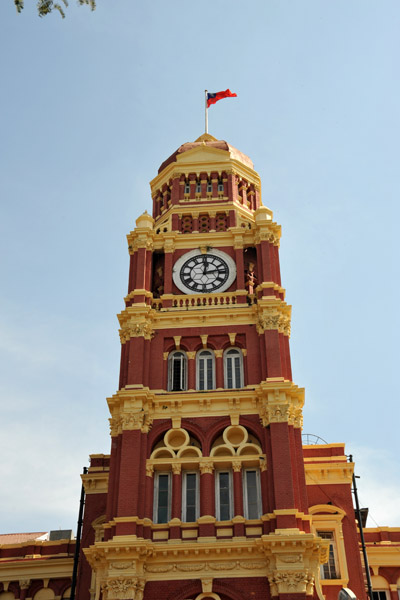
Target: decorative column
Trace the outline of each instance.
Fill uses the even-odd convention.
[[[170,236],[165,235],[164,252],[164,294],[172,294],[173,284],[172,273],[174,258],[175,243],[174,242],[175,235],[174,233]],[[172,300],[167,300],[162,304],[167,307],[172,305]]]
[[[237,202],[238,200],[238,181],[237,177],[234,173],[230,173],[228,176],[228,182],[227,180],[228,188],[228,194],[227,194],[230,201]]]
[[[196,361],[195,362],[196,352],[192,351],[186,353],[188,358],[188,390],[195,390],[196,388],[196,371],[195,367]]]
[[[224,377],[223,354],[223,349],[218,349],[214,351],[214,353],[216,361],[216,388],[219,389],[223,389],[224,387]]]
[[[137,266],[136,271],[135,290],[143,290],[145,287],[145,273],[146,255],[146,251],[144,247],[140,247],[137,251]]]
[[[215,232],[216,228],[216,213],[215,211],[211,211],[210,213],[209,211],[210,225],[210,232]]]
[[[172,488],[171,511],[170,534],[170,539],[179,539],[181,536],[180,528],[182,509],[182,483],[181,464],[172,464]]]
[[[138,497],[137,490],[140,489],[140,460],[139,460],[141,449],[140,445],[141,439],[141,434],[139,429],[134,430],[123,430],[122,435],[120,471],[117,517],[137,516],[138,510]],[[136,523],[117,523],[116,535],[132,535],[136,534]],[[129,485],[130,490],[127,490],[127,485]]]
[[[193,219],[192,224],[192,232],[198,232],[198,221],[199,213],[197,212],[193,212],[192,215]]]
[[[214,468],[213,463],[209,461],[200,464],[200,516],[198,520],[199,526],[199,537],[211,537],[215,536],[215,501],[214,478]]]
[[[247,302],[246,295],[245,280],[244,267],[243,244],[244,246],[243,235],[234,235],[234,243],[235,257],[237,272],[237,291],[243,291],[243,294],[237,297],[237,304],[244,304]]]
[[[153,520],[153,510],[154,488],[154,465],[147,465],[146,469],[145,490],[145,502],[144,517]]]
[[[31,584],[31,580],[29,579],[25,579],[27,580],[20,580],[19,583],[19,587],[20,591],[19,594],[19,600],[25,600],[26,597],[30,586]]]
[[[232,461],[233,477],[233,485],[234,507],[234,516],[233,520],[234,526],[234,536],[241,537],[245,535],[245,528],[244,524],[245,520],[243,516],[244,515],[243,496],[242,473],[242,466],[241,461]]]

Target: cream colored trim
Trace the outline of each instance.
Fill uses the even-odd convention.
[[[233,538],[231,543],[213,538],[199,538],[195,541],[166,540],[167,531],[158,530],[154,533],[159,541],[156,543],[131,536],[116,536],[107,542],[98,543],[84,550],[88,560],[102,584],[103,589],[116,573],[128,581],[132,578],[148,581],[161,581],[201,579],[249,577],[268,577],[274,595],[281,593],[306,593],[312,596],[315,577],[317,577],[319,564],[326,560],[328,544],[313,534],[295,531],[285,535],[273,534],[265,535],[260,538]],[[206,522],[213,517],[202,517],[197,522]]]
[[[231,209],[236,212],[238,221],[248,221],[251,225],[251,229],[244,227],[232,227],[225,231],[218,232],[212,231],[205,233],[195,232],[190,236],[174,231],[161,232],[156,235],[156,230],[167,222],[169,229],[173,213],[179,215],[186,213],[194,214],[199,207],[198,201],[194,203],[172,205],[168,210],[162,214],[163,224],[156,222],[153,230],[136,229],[130,232],[127,237],[130,255],[134,253],[138,248],[142,248],[172,252],[176,249],[184,249],[189,251],[204,246],[209,246],[218,248],[227,247],[233,247],[238,248],[246,246],[254,246],[265,240],[279,247],[281,229],[279,225],[271,220],[257,221],[257,210],[254,214],[250,209],[240,204],[224,200],[220,207],[202,201],[201,210],[205,212],[215,211],[228,213]],[[259,210],[270,210],[262,206]]]
[[[82,474],[81,477],[84,488],[86,494],[106,494],[108,489],[109,468],[104,468],[103,472],[93,472],[90,468],[88,474]]]
[[[352,484],[352,477],[354,469],[354,463],[334,462],[329,462],[325,463],[305,463],[306,484],[309,485],[336,484]]]
[[[38,557],[33,559],[15,560],[14,561],[9,559],[5,562],[0,561],[0,581],[9,583],[13,581],[26,580],[65,578],[70,578],[72,573],[73,561],[73,557],[64,557],[59,554],[53,555],[38,555]],[[39,543],[35,541],[35,546]]]
[[[241,295],[237,292],[232,293],[180,295],[164,295],[161,299],[157,299],[155,306],[161,306],[162,300],[170,300],[178,305],[167,308],[156,309],[138,304],[134,304],[124,309],[119,315],[121,343],[124,343],[132,337],[143,337],[150,340],[159,329],[172,330],[190,328],[198,328],[207,327],[208,332],[212,326],[227,326],[227,315],[229,315],[229,325],[235,328],[239,325],[256,325],[258,334],[263,334],[265,330],[275,329],[287,336],[290,336],[291,307],[281,300],[276,298],[268,298],[260,299],[258,303],[250,306],[246,303],[240,304],[233,304],[233,299]],[[180,341],[181,336],[173,336]],[[236,332],[227,332],[232,335]]]
[[[336,556],[339,568],[339,578],[331,580],[324,579],[320,577],[320,582],[322,586],[329,585],[333,585],[332,581],[347,588],[349,575],[348,572],[342,525],[342,521],[346,514],[341,508],[331,505],[315,505],[309,508],[309,511],[312,516],[312,530],[316,533],[319,531],[328,531],[333,532],[335,548],[336,548]]]
[[[287,422],[295,427],[301,427],[302,419],[302,409],[304,402],[304,389],[298,387],[291,382],[286,381],[272,382],[262,382],[256,386],[233,390],[226,389],[206,391],[200,394],[194,390],[183,392],[170,392],[151,390],[142,386],[128,387],[118,391],[112,398],[107,399],[111,415],[110,423],[111,435],[117,435],[125,429],[139,429],[144,432],[149,430],[153,420],[170,418],[177,416],[188,418],[205,415],[210,416],[228,416],[244,414],[251,414],[260,415],[264,426],[276,422]],[[308,465],[311,483],[315,468],[321,470],[326,465]],[[341,469],[349,469],[349,464],[338,463]]]

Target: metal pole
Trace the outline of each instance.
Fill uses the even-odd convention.
[[[83,514],[85,502],[85,491],[83,483],[82,483],[80,499],[79,513],[77,526],[77,530],[75,550],[73,568],[72,580],[71,585],[71,589],[70,600],[75,600],[75,596],[77,576],[79,561],[80,548],[81,534],[83,519]],[[88,470],[86,466],[83,469],[83,475],[87,474]]]
[[[208,90],[205,90],[205,133],[208,133],[208,115],[207,98],[207,94]]]
[[[364,535],[362,523],[361,513],[359,504],[358,493],[356,483],[356,477],[353,471],[352,482],[353,480],[353,491],[355,499],[356,509],[360,533],[361,543],[367,581],[368,593],[370,600],[373,600],[372,587],[371,579],[366,548]],[[352,455],[349,455],[350,462],[353,462],[353,458]]]

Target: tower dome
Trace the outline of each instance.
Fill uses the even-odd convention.
[[[231,158],[237,160],[252,169],[254,168],[253,162],[250,158],[228,143],[223,140],[218,140],[210,134],[206,133],[197,138],[194,142],[187,142],[183,144],[161,164],[157,173],[161,173],[166,167],[172,163],[177,162],[179,156],[188,151],[204,147],[221,150],[225,152],[228,152]]]

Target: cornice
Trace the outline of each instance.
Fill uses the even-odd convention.
[[[28,559],[7,559],[7,561],[0,561],[0,579],[3,583],[14,581],[35,579],[60,578],[70,578],[72,573],[73,561],[73,557],[62,556],[58,555],[41,555],[36,558]]]
[[[400,542],[391,542],[385,541],[383,542],[366,542],[366,548],[368,557],[368,561],[371,568],[383,566],[390,567],[399,567],[399,562]]]
[[[126,430],[140,430],[147,433],[155,419],[190,418],[204,416],[227,416],[257,414],[265,427],[273,423],[285,422],[299,429],[302,425],[302,409],[304,402],[304,389],[300,388],[291,382],[283,380],[279,381],[263,382],[257,386],[233,390],[222,389],[199,393],[195,390],[190,390],[183,392],[167,392],[163,390],[151,390],[142,386],[126,387],[107,400],[111,416],[110,423],[111,435],[115,436]]]
[[[118,316],[120,327],[120,337],[122,344],[134,337],[143,337],[148,340],[153,338],[157,331],[165,329],[171,330],[188,328],[240,326],[245,325],[255,325],[259,334],[263,334],[266,330],[275,330],[290,337],[291,307],[278,298],[265,297],[260,299],[257,304],[250,305],[235,303],[245,292],[240,291],[231,293],[190,295],[162,295],[159,311],[143,303],[132,304],[123,310]],[[162,302],[166,300],[176,302],[178,306],[162,307]],[[218,305],[208,303],[218,301]]]
[[[338,461],[337,462],[315,463],[311,463],[305,462],[305,466],[306,484],[309,485],[337,484],[352,484],[352,477],[354,469],[354,463]]]
[[[170,164],[160,173],[154,178],[150,182],[151,191],[152,195],[166,183],[173,179],[178,178],[182,175],[188,175],[195,172],[198,177],[203,172],[221,172],[232,173],[242,178],[246,179],[250,183],[254,183],[259,190],[261,187],[261,180],[258,173],[243,163],[227,155],[227,150],[213,149],[207,146],[207,152],[212,156],[212,160],[208,158],[204,160],[190,160],[191,156],[199,153],[199,149],[195,148],[177,156],[177,160]],[[184,156],[185,160],[181,160]]]
[[[137,589],[143,590],[148,581],[188,580],[198,578],[210,580],[223,577],[235,578],[244,577],[268,577],[274,595],[281,593],[306,593],[312,596],[315,580],[318,576],[319,564],[327,560],[328,542],[312,534],[305,534],[297,530],[287,535],[273,534],[263,535],[259,538],[234,538],[228,541],[208,540],[187,541],[183,544],[171,540],[164,542],[154,542],[130,536],[115,537],[107,542],[99,542],[83,551],[101,583],[101,587],[107,598],[137,598],[134,594]]]
[[[270,219],[256,220],[256,213],[235,202],[229,202],[219,205],[207,203],[196,205],[177,204],[172,206],[160,216],[153,227],[137,227],[127,235],[129,251],[131,255],[141,247],[149,250],[162,249],[166,252],[183,249],[195,249],[202,245],[207,245],[217,247],[234,247],[238,248],[258,244],[262,241],[267,241],[279,247],[281,232],[281,227]],[[205,212],[228,212],[233,210],[238,214],[239,226],[230,228],[223,232],[209,232],[205,233],[193,232],[190,236],[176,231],[170,231],[172,214],[180,215],[189,212],[197,211]],[[155,233],[163,225],[170,230],[165,232]],[[265,207],[261,207],[266,211],[272,215],[271,211]],[[245,227],[245,223],[250,223],[251,229]]]
[[[103,494],[107,493],[108,487],[109,469],[100,471],[93,472],[91,468],[89,468],[89,472],[87,474],[81,475],[81,478],[86,494]]]

